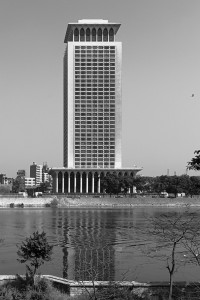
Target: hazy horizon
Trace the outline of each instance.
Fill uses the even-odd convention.
[[[193,156],[195,150],[200,149],[200,145],[197,139],[199,123],[200,99],[200,42],[199,38],[200,18],[200,0],[188,0],[131,0],[121,1],[117,0],[101,1],[87,0],[83,1],[73,0],[37,0],[33,1],[21,0],[2,0],[0,6],[0,31],[1,45],[0,49],[1,65],[0,78],[1,85],[0,92],[1,148],[0,173],[5,173],[9,177],[16,177],[17,169],[25,169],[29,178],[29,167],[34,161],[38,164],[48,163],[49,167],[63,167],[63,57],[65,49],[64,38],[68,23],[76,22],[80,19],[105,19],[111,22],[122,23],[115,40],[122,43],[122,167],[130,167],[136,165],[143,168],[142,175],[149,176],[155,176],[170,173],[180,175],[186,172],[186,166]],[[198,172],[188,172],[189,175],[200,175]]]

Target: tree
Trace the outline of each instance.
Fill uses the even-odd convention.
[[[181,176],[177,176],[175,175],[173,176],[168,176],[167,175],[168,179],[166,190],[169,193],[173,193],[177,198],[177,194],[185,191],[184,188],[184,182],[185,184],[184,178],[185,180],[184,176],[186,175]]]
[[[155,178],[154,177],[144,176],[136,175],[136,177],[132,177],[133,182],[132,185],[136,187],[136,190],[141,192],[144,193],[149,193],[153,192],[153,188],[155,180]]]
[[[190,162],[188,162],[187,168],[188,170],[192,170],[199,171],[200,169],[200,150],[197,150],[193,153],[196,154],[195,157],[192,158]]]
[[[49,244],[46,237],[46,233],[44,232],[40,233],[37,231],[32,234],[34,235],[27,238],[26,237],[25,242],[23,242],[19,247],[18,245],[19,251],[18,249],[17,254],[21,258],[17,260],[21,263],[24,263],[29,262],[30,265],[26,264],[27,272],[27,273],[34,281],[34,277],[39,267],[46,261],[52,260],[51,259],[52,250],[53,246],[49,245]]]
[[[0,194],[9,194],[11,189],[10,185],[8,185],[0,184]]]
[[[129,175],[125,175],[123,176],[119,176],[119,190],[125,194],[126,195],[129,189],[133,187],[134,183],[134,177]]]
[[[190,177],[187,175],[175,176],[177,175],[171,176],[163,175],[155,178],[152,186],[152,190],[157,193],[159,194],[164,191],[165,191],[168,193],[173,193],[175,196],[176,197],[178,193],[180,193],[184,192],[185,194],[189,194],[190,182]]]
[[[52,187],[51,186],[50,182],[43,182],[45,183],[40,183],[40,185],[41,186],[37,187],[37,191],[44,193],[48,191],[48,188]]]
[[[157,176],[154,181],[153,184],[153,191],[157,193],[158,194],[159,194],[164,191],[166,191],[169,186],[169,176],[165,175],[161,175],[163,176]]]
[[[107,193],[111,195],[112,194],[118,194],[121,190],[119,177],[115,174],[108,174],[104,177],[103,181],[103,185],[106,192]]]
[[[13,184],[13,189],[12,187],[13,192],[17,193],[20,192],[24,192],[25,190],[25,178],[24,176],[20,176],[18,175],[14,181]]]
[[[188,187],[188,194],[192,197],[194,195],[199,195],[200,193],[200,177],[198,176],[191,176],[190,179],[190,183]]]
[[[125,194],[127,193],[129,188],[133,187],[134,183],[134,179],[132,176],[128,175],[123,175],[125,176],[114,174],[109,174],[111,173],[107,174],[106,175],[103,179],[103,184],[104,188],[108,194],[117,194],[121,192],[122,192]]]
[[[182,263],[183,253],[191,254],[194,260],[194,254],[200,247],[199,234],[200,236],[200,222],[197,214],[191,213],[188,208],[184,212],[180,213],[174,213],[162,214],[157,217],[153,218],[151,222],[152,228],[148,232],[151,236],[155,238],[156,244],[148,249],[148,255],[166,262],[166,267],[169,273],[169,280],[170,284],[169,293],[169,300],[173,299],[172,298],[174,273],[175,273],[177,268]],[[191,258],[188,257],[185,262],[191,262]]]

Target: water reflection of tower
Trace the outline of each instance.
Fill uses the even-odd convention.
[[[82,210],[76,210],[72,211],[66,211],[64,223],[64,239],[68,246],[63,248],[63,277],[66,278],[78,280],[89,280],[93,279],[100,280],[109,280],[114,279],[115,273],[115,258],[113,245],[115,238],[114,221],[113,223],[111,212],[99,210],[100,211]]]

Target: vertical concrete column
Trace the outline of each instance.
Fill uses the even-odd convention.
[[[76,173],[74,173],[74,193],[76,193]]]
[[[100,174],[98,174],[98,193],[100,193]]]
[[[92,171],[92,193],[94,193],[94,173]]]
[[[86,193],[88,193],[88,173],[86,173]]]
[[[82,173],[80,173],[80,193],[82,193]]]
[[[62,172],[62,193],[64,193],[64,174],[66,173]]]
[[[58,193],[58,172],[56,170],[55,174],[56,172],[56,193]]]
[[[68,193],[70,193],[70,172],[68,172]]]

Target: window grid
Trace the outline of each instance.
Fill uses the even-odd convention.
[[[75,46],[75,154],[75,165],[78,166],[86,165],[90,167],[114,167],[115,153],[115,125],[115,46]]]

